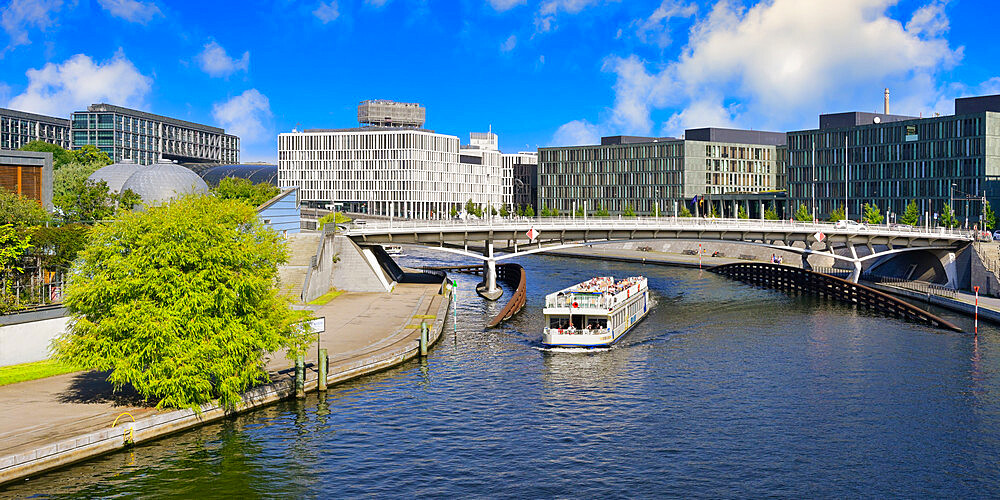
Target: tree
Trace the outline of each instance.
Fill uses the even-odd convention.
[[[496,208],[491,206],[489,209],[490,214],[491,216],[495,216],[498,215],[498,212]]]
[[[686,205],[682,205],[680,211],[679,216],[682,217],[693,217],[693,216],[692,212],[688,209]]]
[[[73,317],[67,334],[53,345],[58,358],[87,369],[109,371],[108,381],[117,389],[129,384],[147,399],[157,399],[157,407],[196,407],[217,397],[226,409],[235,409],[242,401],[242,392],[269,379],[265,367],[266,355],[287,348],[289,355],[303,353],[312,335],[300,323],[305,313],[290,310],[288,298],[278,293],[277,266],[287,261],[287,248],[279,234],[266,228],[248,204],[206,196],[185,196],[160,206],[147,207],[146,211],[127,212],[112,223],[96,225],[66,288],[65,305]]]
[[[863,207],[863,216],[862,220],[866,223],[875,225],[880,224],[884,221],[884,216],[881,214],[878,205],[865,203]]]
[[[524,216],[524,206],[519,204],[516,207],[516,215],[519,216]]]
[[[211,192],[222,199],[230,199],[242,201],[254,207],[258,207],[278,195],[281,191],[279,188],[268,183],[261,183],[255,184],[248,179],[227,177],[221,180],[217,186],[211,189]]]
[[[919,222],[920,214],[916,201],[911,199],[911,202],[907,205],[903,214],[900,218],[900,223],[912,226],[916,226]]]
[[[0,314],[8,313],[16,308],[16,300],[10,288],[12,273],[24,271],[20,265],[21,259],[27,249],[31,247],[30,235],[17,230],[14,225],[9,223],[0,225]]]
[[[53,200],[63,198],[72,193],[77,186],[88,179],[88,177],[102,166],[95,164],[89,165],[73,161],[54,171],[53,180]]]
[[[68,151],[57,145],[38,140],[32,140],[19,148],[20,151],[48,152],[53,154],[53,169],[57,170],[66,164],[75,161],[75,156],[72,151]]]
[[[708,216],[710,218],[718,218],[719,216],[715,206],[711,204],[710,209]]]
[[[740,205],[738,209],[738,212],[737,217],[740,219],[749,219],[749,217],[744,206]]]
[[[942,212],[939,219],[939,223],[943,226],[948,228],[952,228],[958,226],[958,222],[952,209],[950,205],[946,203],[943,207]]]
[[[323,230],[326,225],[332,223],[335,225],[344,224],[351,222],[353,220],[340,212],[332,212],[320,218],[317,222],[319,230]]]
[[[764,213],[764,220],[778,220],[778,216],[774,205],[775,204],[771,203]]]
[[[576,211],[575,209],[574,215],[577,217],[583,217],[585,216],[585,212],[584,208],[581,203],[581,205],[577,206]]]
[[[659,205],[658,203],[654,205],[654,207],[653,216],[658,218],[659,216],[660,218],[660,210]]]
[[[609,211],[602,207],[602,205],[598,204],[596,209],[594,212],[594,216],[603,217],[609,217],[610,215]]]
[[[991,207],[989,202],[985,201],[983,205],[983,220],[982,224],[984,230],[993,230],[996,224],[996,215]]]
[[[86,165],[90,165],[99,167],[112,164],[113,162],[109,155],[92,145],[85,145],[80,148],[70,152],[73,154],[73,161]]]
[[[453,218],[458,216],[458,211],[456,207],[452,206],[449,213],[451,214],[449,215]]]
[[[61,226],[38,226],[30,229],[30,237],[33,247],[30,253],[36,258],[43,269],[56,272],[66,272],[89,241],[90,226],[79,224],[68,224]]]
[[[631,205],[632,204],[626,204],[626,205],[622,214],[625,217],[635,217],[636,213]]]
[[[828,221],[835,222],[846,219],[845,211],[843,206],[839,206],[832,210],[829,216]]]
[[[464,211],[470,215],[475,215],[478,208],[471,198],[469,198],[466,203],[464,207]]]
[[[39,203],[22,195],[13,193],[0,186],[0,225],[9,224],[16,227],[38,225],[49,219],[49,216]]]
[[[535,213],[534,209],[531,205],[527,205],[524,211],[524,215],[527,217],[534,217]]]
[[[54,205],[63,215],[64,219],[74,221],[92,221],[107,220],[115,214],[116,208],[116,197],[109,191],[106,181],[95,182],[88,179],[84,179],[75,184],[72,189],[63,195],[54,199]]]
[[[793,218],[797,221],[806,222],[813,220],[812,216],[809,211],[807,206],[803,202],[796,211]]]
[[[505,218],[509,216],[510,216],[510,212],[506,206],[501,206],[499,213],[500,216]]]

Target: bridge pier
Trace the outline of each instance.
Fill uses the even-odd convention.
[[[853,269],[848,279],[851,283],[858,283],[860,279],[862,272],[862,261],[858,257],[856,249],[854,245],[848,244],[852,258]]]
[[[496,300],[502,295],[503,290],[497,286],[497,273],[496,260],[494,256],[494,242],[491,240],[486,242],[484,253],[485,261],[484,272],[484,279],[480,286],[477,288],[477,292],[483,297],[489,300]]]

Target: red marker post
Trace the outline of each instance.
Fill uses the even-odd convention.
[[[699,249],[698,253],[699,257],[699,269],[702,269],[702,245],[703,244],[699,243]]]
[[[978,296],[979,286],[974,286],[975,296],[975,305],[974,328],[974,335],[978,337]]]

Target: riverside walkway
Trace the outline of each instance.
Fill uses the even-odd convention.
[[[103,373],[78,372],[0,387],[0,485],[60,466],[119,449],[124,445],[124,429],[132,428],[135,443],[150,440],[172,432],[197,426],[226,416],[226,412],[212,405],[205,405],[200,416],[189,410],[158,410],[145,405],[138,395],[128,390],[114,394]],[[431,326],[431,342],[440,336],[448,311],[450,295],[439,295],[440,285],[416,284],[399,284],[392,293],[346,293],[322,306],[308,306],[316,317],[325,317],[325,332],[319,335],[320,346],[327,349],[330,362],[327,382],[331,384],[391,367],[418,355],[419,325],[423,318]],[[267,367],[273,382],[248,392],[246,410],[289,397],[293,392],[294,363],[281,353],[268,360]],[[314,341],[306,356],[307,370],[306,389],[317,387],[317,347]],[[126,411],[137,421],[123,416],[115,430],[110,425]]]

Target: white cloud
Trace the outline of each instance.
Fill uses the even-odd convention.
[[[324,24],[326,24],[339,18],[339,8],[336,0],[332,0],[330,3],[321,2],[317,8],[311,13]]]
[[[848,109],[873,110],[880,106],[882,87],[893,88],[893,113],[930,113],[947,104],[935,75],[943,68],[950,68],[962,58],[962,48],[952,49],[946,39],[929,33],[943,34],[941,24],[927,23],[933,16],[916,13],[920,21],[907,23],[912,32],[887,14],[896,0],[841,0],[834,2],[806,2],[799,0],[773,0],[745,9],[733,0],[723,0],[692,27],[687,43],[676,60],[650,63],[633,56],[607,58],[604,69],[617,75],[614,106],[598,126],[614,132],[646,134],[654,132],[652,110],[676,110],[656,132],[662,135],[679,135],[685,127],[710,126],[735,126],[784,130],[790,127],[814,126],[817,114]]]
[[[214,104],[212,113],[215,120],[231,134],[235,134],[241,138],[241,142],[245,141],[251,143],[267,139],[274,139],[268,133],[268,123],[272,115],[267,97],[255,89],[250,89],[224,102]]]
[[[162,13],[156,4],[152,2],[145,2],[134,0],[98,0],[99,4],[113,16],[133,22],[144,24],[148,23],[152,18]]]
[[[600,140],[601,134],[599,127],[585,120],[574,120],[559,127],[552,138],[551,146],[587,145],[598,144]]]
[[[541,4],[535,18],[536,31],[541,33],[549,31],[553,29],[556,15],[561,11],[572,14],[576,14],[588,7],[601,1],[602,0],[545,0]]]
[[[640,19],[633,22],[637,28],[636,35],[645,43],[651,42],[651,38],[661,49],[670,45],[672,41],[668,22],[675,17],[686,18],[694,16],[698,10],[698,5],[694,3],[686,4],[678,0],[663,0],[660,6],[646,19]]]
[[[978,95],[989,95],[1000,94],[1000,77],[993,77],[979,85],[978,90]]]
[[[501,12],[508,10],[516,6],[522,5],[526,3],[526,0],[488,0],[488,2],[496,11]]]
[[[111,60],[96,64],[88,55],[80,54],[71,57],[61,64],[49,63],[39,69],[29,69],[26,73],[29,82],[25,91],[11,99],[9,107],[25,111],[55,116],[67,116],[73,111],[83,109],[89,104],[102,102],[129,107],[142,107],[152,84],[152,79],[142,74],[119,50]]]
[[[500,46],[500,50],[503,52],[509,52],[515,48],[517,40],[515,35],[510,35]]]
[[[62,0],[11,0],[9,4],[0,11],[0,24],[9,37],[8,50],[19,45],[26,45],[30,43],[27,30],[31,26],[44,30],[51,26],[55,17],[54,15],[63,5]]]
[[[5,104],[9,101],[11,91],[10,86],[5,83],[0,82],[0,102]]]
[[[365,4],[371,5],[375,7],[381,7],[385,5],[388,1],[389,0],[365,0]]]
[[[227,53],[224,48],[215,41],[211,41],[205,45],[203,50],[196,58],[201,69],[212,77],[223,77],[228,76],[238,71],[248,71],[250,52],[245,52],[239,60],[231,58]]]
[[[915,34],[920,34],[930,37],[936,37],[941,35],[949,30],[949,21],[945,13],[945,4],[941,2],[936,2],[924,6],[917,10],[906,25],[906,31]]]

